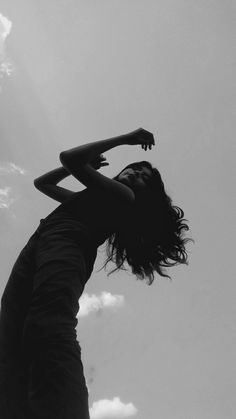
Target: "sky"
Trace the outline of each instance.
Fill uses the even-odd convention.
[[[118,419],[123,418],[146,419],[234,419],[236,411],[235,388],[236,383],[235,270],[235,196],[233,185],[235,174],[235,20],[236,6],[234,0],[129,0],[125,1],[115,0],[0,0],[0,113],[1,139],[0,170],[0,246],[1,262],[0,295],[4,290],[12,267],[20,251],[43,218],[60,204],[35,189],[33,179],[60,165],[59,152],[87,142],[109,138],[143,127],[154,134],[156,146],[146,152],[137,146],[121,146],[104,153],[110,165],[101,169],[102,174],[112,177],[130,162],[146,159],[160,170],[167,191],[175,204],[182,208],[190,228],[188,235],[196,243],[187,245],[189,264],[167,269],[173,281],[155,275],[154,283],[150,287],[143,281],[137,281],[130,271],[116,273],[107,278],[110,269],[98,272],[105,259],[104,246],[99,247],[94,271],[80,299],[77,334],[82,350],[82,358],[88,390],[91,419]],[[85,188],[76,179],[69,177],[59,184],[76,192]]]

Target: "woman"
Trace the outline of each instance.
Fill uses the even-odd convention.
[[[163,266],[172,266],[178,263],[188,263],[185,245],[188,239],[182,237],[182,230],[189,230],[188,226],[183,223],[183,211],[173,205],[165,190],[160,174],[149,162],[145,161],[130,164],[112,179],[101,174],[96,170],[108,164],[102,153],[121,145],[141,145],[145,151],[155,145],[154,136],[149,132],[141,128],[133,132],[106,140],[90,143],[62,152],[59,157],[63,167],[54,170],[36,179],[34,183],[37,189],[62,203],[44,219],[40,220],[40,224],[23,249],[14,265],[1,300],[0,331],[0,418],[5,419],[55,419],[89,419],[88,394],[81,359],[81,349],[76,337],[77,314],[79,310],[79,299],[92,272],[97,253],[98,246],[107,241],[107,260],[104,266],[110,261],[116,262],[116,269],[123,269],[126,261],[138,279],[148,279],[150,285],[153,280],[155,271],[162,276],[169,276],[163,272]],[[73,192],[55,185],[70,174],[71,174],[88,188],[80,192]]]

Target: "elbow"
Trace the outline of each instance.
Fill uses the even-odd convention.
[[[46,184],[36,178],[34,181],[34,185],[36,189],[41,190],[46,186]]]
[[[62,165],[66,168],[68,167],[66,167],[68,164],[68,155],[66,158],[66,152],[62,152],[59,154],[59,158]]]
[[[40,189],[40,184],[38,180],[36,178],[34,181],[34,185],[36,189]]]
[[[61,152],[59,155],[60,162],[63,163],[64,161],[65,152]]]
[[[71,170],[77,170],[78,167],[83,165],[79,158],[74,156],[73,155],[66,151],[59,153],[59,158],[62,165],[67,171],[71,173]]]
[[[65,156],[65,152],[61,152],[59,156],[60,161],[62,165],[64,168],[65,169],[69,172],[70,172],[69,168],[68,167],[68,160]]]

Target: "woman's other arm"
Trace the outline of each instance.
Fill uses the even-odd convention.
[[[69,198],[74,194],[74,192],[62,187],[56,186],[59,182],[71,174],[63,167],[59,167],[42,175],[34,180],[34,186],[41,192],[53,199],[57,201],[62,203],[63,202]]]
[[[61,166],[42,175],[35,179],[34,182],[35,186],[38,185],[52,184],[56,184],[60,182],[62,180],[70,175],[70,171],[69,173],[63,166]]]
[[[117,146],[127,144],[125,135],[109,139],[98,141],[83,145],[74,148],[60,153],[60,160],[64,167],[79,181],[89,188],[94,188],[102,191],[107,194],[110,198],[128,203],[134,202],[135,198],[133,191],[129,187],[98,172],[92,167],[92,161],[99,155]]]
[[[154,143],[153,135],[144,129],[141,128],[132,132],[105,140],[101,140],[86,144],[64,151],[60,153],[60,160],[63,166],[77,179],[86,186],[89,187],[103,190],[108,195],[112,198],[131,203],[135,202],[135,194],[131,188],[117,181],[96,172],[92,166],[92,161],[99,155],[115,147],[122,145],[140,145],[147,150],[147,147],[151,148]]]

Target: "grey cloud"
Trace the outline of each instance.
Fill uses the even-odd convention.
[[[0,12],[0,77],[2,77],[5,75],[10,75],[13,69],[12,65],[9,59],[6,54],[6,47],[5,42],[8,35],[10,34],[12,26],[12,23],[7,17],[3,16]]]
[[[0,189],[0,209],[7,208],[9,208],[11,204],[16,200],[10,196],[11,190],[11,188],[6,186],[6,187]]]
[[[0,165],[0,175],[15,174],[19,174],[23,175],[27,174],[27,171],[18,166],[14,163],[10,162],[8,162]]]

